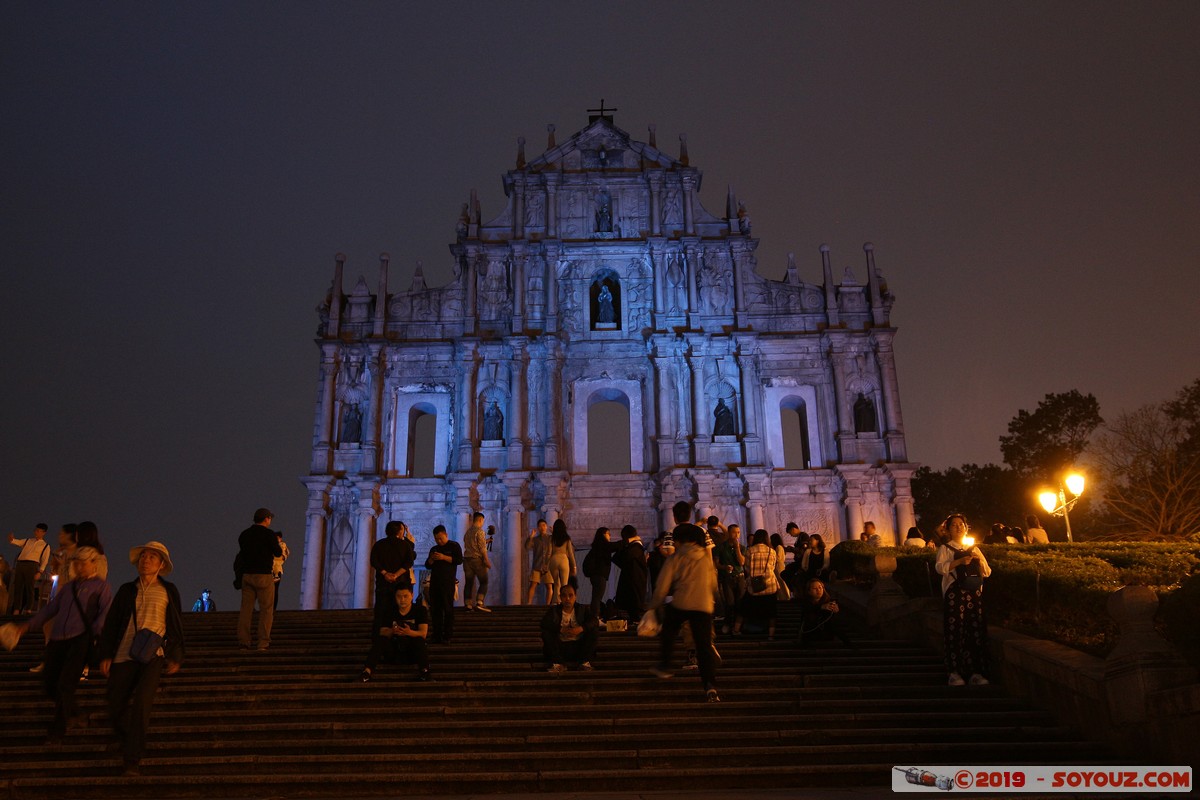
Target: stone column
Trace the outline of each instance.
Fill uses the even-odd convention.
[[[513,215],[512,228],[514,239],[524,239],[524,195],[526,187],[526,180],[524,175],[518,174],[514,176],[514,182],[512,190]]]
[[[339,361],[338,348],[336,344],[323,344],[322,349],[320,394],[316,414],[317,443],[314,449],[310,470],[314,473],[328,473],[332,466],[332,458],[333,418],[335,402],[335,387]]]
[[[464,331],[470,333],[476,330],[475,321],[478,315],[476,298],[477,294],[476,263],[478,253],[468,249],[464,256],[463,277],[465,282],[464,291]]]
[[[559,186],[560,177],[556,174],[548,174],[545,176],[546,198],[546,206],[547,238],[558,238],[557,211],[557,193]]]
[[[670,355],[663,352],[669,345],[665,342],[655,346],[651,359],[654,367],[653,374],[657,411],[657,424],[656,439],[658,454],[658,468],[663,469],[674,465],[674,432],[671,422],[671,383],[669,377]]]
[[[515,493],[518,501],[515,505],[511,500],[514,494],[510,491],[510,504],[506,507],[507,523],[504,530],[505,598],[506,604],[515,606],[521,604],[523,551],[522,546],[522,509],[519,505],[519,491]]]
[[[374,506],[374,482],[361,482],[360,486],[361,490],[357,512],[354,589],[354,608],[366,608],[372,605],[371,594],[374,583],[371,579],[370,552],[376,540],[375,531],[375,520],[377,512]]]
[[[695,235],[694,210],[694,196],[696,184],[696,175],[686,173],[682,175],[682,182],[684,194],[685,234],[689,236]]]
[[[856,491],[854,496],[849,496],[844,501],[847,511],[849,530],[846,537],[854,537],[862,530],[863,522],[862,506]]]
[[[460,343],[458,355],[458,412],[459,420],[457,437],[458,443],[458,462],[456,471],[463,472],[471,471],[473,467],[474,437],[474,387],[476,375],[474,344]]]
[[[525,305],[525,292],[526,284],[525,275],[527,259],[526,249],[523,243],[515,243],[511,245],[512,251],[512,282],[513,300],[512,333],[521,333],[524,329]]]
[[[306,514],[306,526],[304,552],[301,575],[301,608],[305,610],[314,610],[321,607],[321,589],[324,572],[324,562],[326,543],[328,511],[327,505],[329,488],[332,482],[328,477],[311,477],[303,481],[308,490],[308,504]]]
[[[665,299],[666,267],[665,250],[660,247],[659,254],[659,261],[656,262],[654,248],[655,242],[647,242],[647,254],[651,265],[654,297],[654,312],[659,315],[665,312]]]
[[[692,341],[692,357],[689,364],[691,374],[692,396],[691,423],[689,427],[697,441],[702,435],[710,439],[712,426],[707,420],[707,410],[705,406],[703,363],[704,356],[699,341]]]
[[[699,257],[695,239],[684,243],[684,251],[686,255],[686,264],[685,279],[687,283],[687,297],[688,311],[693,314],[698,313],[700,309],[698,289],[699,273]]]
[[[378,458],[382,420],[384,377],[385,372],[381,345],[377,343],[370,343],[364,365],[370,377],[370,386],[371,396],[367,411],[368,416],[366,428],[367,440],[363,448],[362,471],[366,473],[380,473],[382,461]]]
[[[526,391],[525,346],[527,340],[523,337],[512,339],[510,377],[510,395],[512,399],[510,414],[512,418],[510,427],[508,468],[513,471],[524,467],[523,450],[528,437],[526,427]]]
[[[553,264],[548,254],[545,260],[546,270],[545,282],[546,290],[546,331],[550,332],[558,330],[557,322],[558,302],[557,293],[557,266],[563,255],[560,246]],[[548,253],[551,248],[547,246]]]
[[[647,174],[647,181],[650,191],[650,236],[661,236],[661,220],[663,177],[660,171],[654,171]]]
[[[881,383],[886,429],[885,435],[889,446],[889,457],[891,461],[905,462],[907,458],[903,424],[899,396],[899,391],[891,332],[876,334],[877,354],[881,375]]]
[[[380,265],[377,289],[373,335],[378,338],[384,337],[386,331],[387,305],[388,292],[387,288],[388,280],[388,268],[390,257],[386,252],[380,254]]]
[[[755,531],[765,528],[764,518],[764,504],[760,502],[752,502],[748,504],[750,534],[752,535]]]
[[[557,341],[552,340],[547,346],[548,365],[547,374],[547,381],[545,385],[548,412],[545,457],[545,468],[551,470],[555,470],[560,468],[559,451],[564,446],[563,437],[563,417],[561,384],[564,356]]]

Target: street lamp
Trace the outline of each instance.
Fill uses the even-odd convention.
[[[1050,490],[1043,491],[1039,495],[1039,500],[1044,509],[1052,515],[1060,515],[1064,517],[1068,541],[1073,543],[1073,538],[1069,518],[1069,511],[1075,506],[1083,492],[1085,484],[1084,475],[1072,472],[1063,479],[1057,492]],[[1072,495],[1071,499],[1067,500],[1067,491]]]

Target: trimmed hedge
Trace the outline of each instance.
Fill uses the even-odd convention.
[[[989,622],[1057,642],[1103,657],[1116,645],[1117,626],[1107,613],[1106,602],[1110,593],[1130,583],[1151,586],[1160,596],[1159,628],[1195,664],[1200,664],[1200,634],[1195,629],[1200,610],[1200,549],[1195,543],[1105,542],[1037,545],[980,545],[993,571],[984,591]],[[934,569],[935,549],[875,548],[862,542],[850,541],[840,544],[830,563],[840,576],[862,581],[873,580],[875,554],[885,553],[897,557],[896,580],[910,597],[939,595],[941,578]]]

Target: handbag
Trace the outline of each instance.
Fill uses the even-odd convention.
[[[767,581],[765,575],[753,575],[751,578],[751,589],[754,594],[762,594],[767,588]]]
[[[956,566],[956,582],[963,591],[975,593],[982,588],[983,582],[979,561],[973,560],[966,565]],[[954,550],[957,558],[965,557],[970,552]]]
[[[134,612],[134,619],[135,633],[130,648],[130,657],[137,662],[145,664],[149,663],[158,656],[158,652],[164,640],[163,636],[147,628],[140,628],[137,619],[137,610],[135,601]]]

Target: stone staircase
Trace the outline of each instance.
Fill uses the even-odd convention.
[[[93,722],[55,746],[43,745],[51,710],[30,667],[39,659],[40,637],[28,636],[12,654],[0,653],[0,708],[8,709],[0,735],[3,756],[0,789],[7,798],[230,797],[334,797],[437,794],[754,789],[889,785],[893,765],[1095,762],[1109,754],[994,686],[949,689],[938,655],[905,642],[862,638],[858,647],[797,648],[795,609],[783,603],[777,639],[719,637],[721,704],[705,704],[698,677],[682,671],[667,681],[649,676],[658,643],[634,635],[602,632],[595,672],[552,675],[542,670],[537,624],[543,609],[498,607],[492,614],[458,612],[454,644],[432,647],[433,683],[415,683],[415,669],[383,665],[369,685],[358,682],[371,619],[366,611],[279,612],[269,653],[241,652],[235,642],[236,613],[187,614],[188,658],[181,673],[163,679],[140,777],[124,777],[105,719],[102,679],[86,682],[80,697]]]

